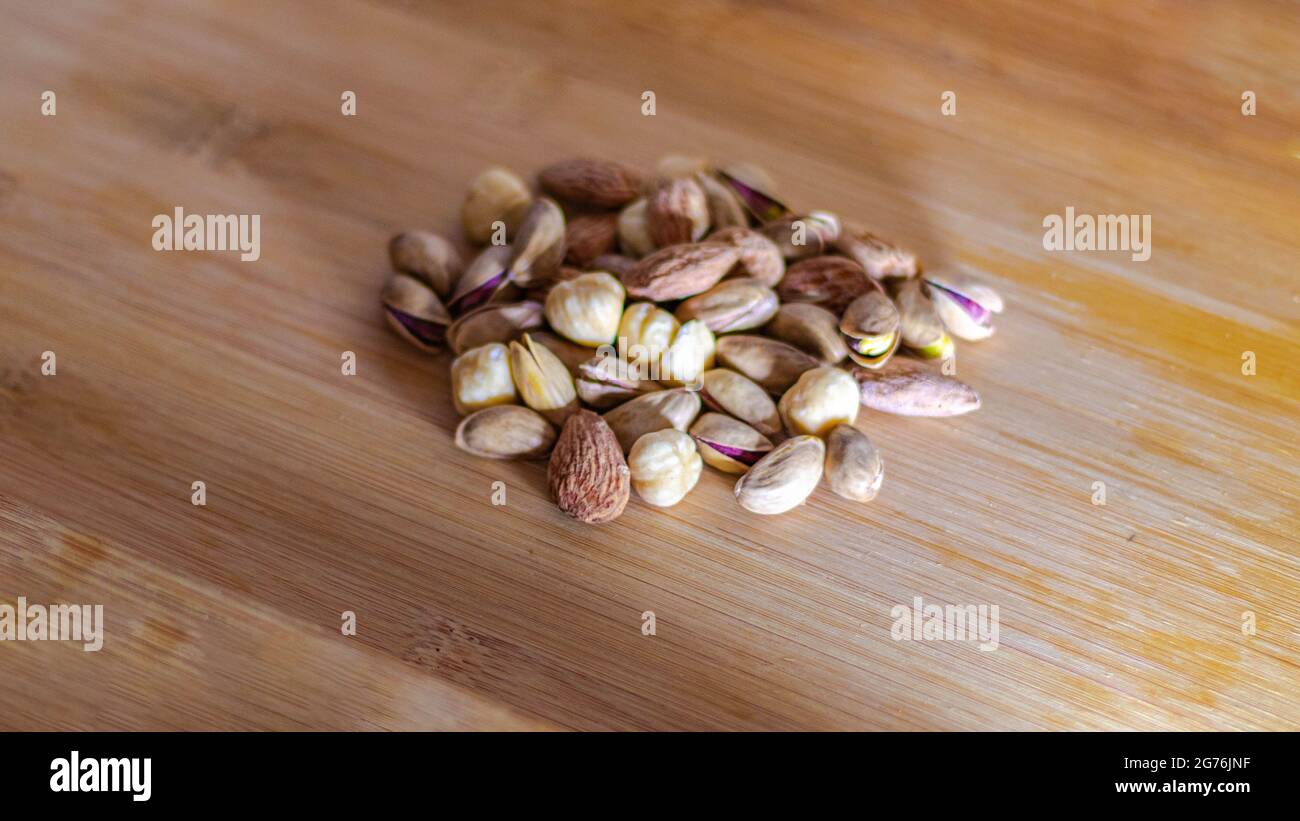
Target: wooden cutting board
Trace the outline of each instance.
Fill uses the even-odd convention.
[[[451,728],[821,729],[1300,728],[1300,378],[1296,338],[1300,309],[1300,12],[1291,5],[1141,3],[401,3],[275,4],[246,2],[4,4],[0,53],[0,601],[103,603],[106,644],[97,654],[66,643],[0,643],[0,728]],[[591,153],[649,166],[666,152],[746,160],[768,168],[791,203],[850,215],[918,253],[929,271],[968,271],[999,289],[1008,304],[992,340],[959,346],[959,375],[982,393],[980,412],[946,421],[863,413],[859,423],[885,454],[887,478],[876,502],[853,505],[820,488],[802,509],[761,519],[734,504],[730,479],[711,471],[679,507],[656,511],[635,500],[613,525],[581,527],[553,509],[541,465],[478,461],[452,447],[447,357],[423,357],[384,328],[378,305],[388,236],[410,226],[454,233],[465,184],[488,163],[531,173],[549,161]],[[151,220],[180,206],[190,213],[260,214],[261,256],[153,251]],[[1045,250],[1043,220],[1075,213],[1151,215],[1150,260],[1122,252]],[[999,607],[997,650],[969,641],[895,641],[892,608],[926,604]],[[343,92],[356,92],[357,116],[341,114]],[[42,116],[42,92],[55,91],[56,115]],[[206,506],[190,503],[194,481],[206,483]],[[507,505],[492,505],[492,483],[505,482]],[[356,353],[356,376],[340,373],[345,351]],[[341,633],[344,611],[357,615],[356,636]],[[56,353],[56,374],[42,375],[43,352]],[[654,92],[655,116],[642,115],[643,92]]]

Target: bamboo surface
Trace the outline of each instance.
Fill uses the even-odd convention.
[[[1296,337],[1300,311],[1300,9],[1287,3],[775,3],[3,2],[0,16],[0,601],[103,603],[107,630],[100,653],[63,643],[0,642],[0,728],[1155,729],[1300,729],[1300,389]],[[591,528],[564,519],[548,499],[543,464],[480,461],[454,448],[447,356],[424,357],[384,328],[378,305],[390,234],[414,226],[454,233],[465,184],[489,163],[531,173],[551,161],[590,153],[650,167],[667,152],[746,160],[768,168],[790,202],[849,215],[919,254],[928,271],[969,271],[1001,291],[1008,305],[990,341],[958,345],[959,375],[984,397],[978,413],[945,421],[863,413],[858,423],[884,453],[887,474],[879,499],[861,506],[819,489],[802,509],[761,519],[735,505],[729,478],[710,470],[683,504],[661,511],[634,500],[617,523]],[[179,205],[189,213],[261,214],[261,256],[153,251],[151,219]],[[1152,254],[1044,250],[1042,220],[1069,207],[1083,214],[1151,214]],[[984,653],[973,642],[893,640],[891,607],[924,602],[999,606],[999,649]],[[340,114],[343,91],[357,92],[357,117]],[[42,91],[56,91],[57,115],[41,116]],[[191,482],[206,482],[207,506],[191,505]],[[357,635],[341,635],[342,612],[357,613]],[[57,374],[41,375],[42,352],[56,352]],[[341,374],[342,352],[356,352],[357,375]],[[941,114],[943,92],[956,92],[957,115]],[[506,483],[507,505],[490,503],[495,481]],[[1242,115],[1245,90],[1257,95],[1257,115]],[[655,92],[656,115],[641,115],[645,90]],[[643,612],[654,611],[656,635],[642,635]]]

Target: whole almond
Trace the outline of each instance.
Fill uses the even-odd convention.
[[[613,274],[621,279],[636,265],[637,261],[633,258],[614,253],[606,253],[595,258],[592,262],[590,267],[594,270],[605,271]]]
[[[569,219],[566,226],[565,241],[565,261],[584,269],[592,269],[593,262],[597,257],[612,252],[617,244],[617,214],[612,212],[578,214]]]
[[[538,177],[541,187],[550,194],[567,202],[601,208],[613,208],[621,206],[636,198],[639,194],[642,182],[639,172],[620,163],[596,159],[581,158],[555,163],[542,170]]]
[[[748,276],[758,280],[769,287],[776,287],[785,274],[786,268],[785,262],[779,247],[770,239],[757,231],[744,227],[723,227],[708,236],[708,241],[726,244],[736,248],[739,254],[739,262],[731,275]]]
[[[610,427],[599,415],[586,409],[576,411],[567,420],[554,446],[548,466],[548,483],[551,494],[559,509],[573,518],[586,523],[604,523],[617,518],[623,511],[630,497],[630,473],[622,448]]]
[[[708,206],[704,191],[694,178],[672,178],[660,183],[649,198],[646,215],[649,234],[655,246],[662,247],[700,240],[708,228],[709,222]]]
[[[852,301],[873,288],[873,284],[859,264],[845,257],[831,256],[818,256],[795,263],[788,268],[777,289],[783,302],[809,302],[821,305],[839,316]]]
[[[658,302],[682,299],[704,292],[719,282],[739,260],[739,254],[735,248],[720,243],[705,242],[676,245],[661,249],[640,260],[622,279],[630,297]]]
[[[863,405],[874,410],[901,415],[939,417],[960,415],[977,409],[982,405],[978,393],[968,385],[956,379],[933,371],[921,361],[895,356],[878,371],[855,366],[849,371],[858,382]]]

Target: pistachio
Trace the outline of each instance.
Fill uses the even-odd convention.
[[[724,368],[714,368],[703,373],[700,397],[704,404],[712,409],[729,415],[747,424],[766,437],[777,436],[781,430],[781,422],[776,405],[766,391],[755,382],[735,371]]]
[[[592,262],[590,267],[594,270],[607,271],[622,279],[636,264],[636,260],[629,257],[614,253],[606,253],[595,258]]]
[[[386,320],[396,333],[421,350],[428,352],[438,351],[445,343],[450,317],[437,295],[428,285],[407,274],[397,273],[388,280],[381,297]]]
[[[519,393],[525,403],[555,424],[562,424],[578,405],[577,398],[572,376],[561,360],[546,347],[533,341],[528,333],[522,336],[523,342],[511,342],[509,348],[511,372]]]
[[[714,364],[716,341],[713,334],[701,320],[689,320],[681,325],[669,346],[661,354],[659,362],[659,380],[668,384],[698,387],[702,374]]]
[[[617,215],[609,212],[577,214],[567,221],[565,237],[565,260],[580,267],[591,268],[595,259],[614,250],[617,244]]]
[[[832,243],[838,236],[841,229],[839,218],[830,212],[815,211],[803,216],[788,216],[765,225],[761,231],[777,245],[784,258],[788,260],[802,260],[829,253]]]
[[[447,331],[448,344],[454,353],[460,354],[470,349],[492,342],[506,343],[518,337],[522,332],[542,327],[543,321],[543,309],[540,303],[530,300],[512,303],[495,303],[481,306],[463,315],[454,322]]]
[[[625,346],[627,359],[639,367],[657,366],[662,355],[671,345],[680,328],[680,323],[672,314],[650,302],[638,302],[627,307],[620,321],[617,334],[621,345]]]
[[[725,185],[712,175],[707,173],[700,173],[695,176],[695,180],[705,195],[709,224],[716,229],[732,227],[748,227],[748,218],[746,210],[732,189]]]
[[[511,252],[508,267],[512,281],[525,288],[543,283],[556,276],[565,252],[565,220],[563,212],[555,201],[545,198],[538,198],[528,209],[510,246]]]
[[[507,246],[488,246],[473,260],[461,275],[449,303],[452,314],[463,315],[482,305],[495,301],[504,301],[504,297],[511,292],[507,266],[512,250]]]
[[[821,305],[839,317],[852,301],[873,288],[873,284],[859,265],[847,258],[835,256],[817,256],[791,265],[776,289],[783,302],[809,302]]]
[[[702,469],[702,461],[692,438],[682,431],[671,428],[643,434],[633,445],[627,458],[632,487],[645,502],[658,507],[670,507],[681,501],[697,483]]]
[[[617,279],[605,272],[592,272],[555,285],[546,298],[545,313],[550,326],[558,333],[579,344],[594,347],[610,343],[615,337],[623,311],[624,289]]]
[[[630,296],[658,302],[682,299],[704,292],[719,282],[739,260],[739,252],[731,246],[712,242],[700,242],[675,245],[660,249],[641,259],[633,269],[622,278]]]
[[[825,473],[831,490],[841,497],[851,500],[865,502],[875,498],[883,480],[884,466],[879,452],[864,433],[849,425],[840,425],[831,430],[826,439]]]
[[[993,313],[1001,313],[1003,306],[1002,298],[991,288],[961,279],[930,275],[926,277],[938,315],[947,329],[960,338],[973,341],[983,339],[993,334],[994,328],[991,322]]]
[[[619,214],[616,225],[619,248],[627,255],[634,258],[640,258],[654,250],[655,244],[650,234],[647,216],[648,202],[647,198],[639,198],[625,206]]]
[[[859,365],[869,368],[878,368],[886,363],[896,350],[900,342],[898,310],[879,286],[872,283],[871,290],[856,299],[846,309],[840,323],[840,329],[846,338],[850,358]]]
[[[902,344],[920,356],[928,359],[952,357],[954,347],[951,339],[947,334],[929,294],[926,284],[920,279],[913,278],[899,281],[893,292],[900,319],[899,331]]]
[[[681,387],[644,394],[605,413],[603,417],[613,431],[625,452],[644,434],[669,428],[685,432],[700,412],[700,400],[697,394]]]
[[[396,235],[391,239],[388,247],[391,264],[397,271],[411,275],[430,285],[440,298],[446,298],[463,269],[464,265],[460,254],[452,243],[437,234],[426,231],[406,231]]]
[[[646,218],[650,237],[656,246],[661,247],[696,241],[702,238],[709,225],[709,213],[704,191],[693,178],[686,177],[666,180],[660,183],[648,199]]]
[[[573,343],[568,340],[548,331],[534,331],[529,334],[532,340],[537,344],[545,347],[561,361],[572,375],[576,377],[580,374],[580,369],[582,365],[590,360],[592,356],[591,348]]]
[[[453,402],[458,413],[465,415],[484,408],[517,402],[518,396],[512,376],[508,349],[501,343],[493,342],[467,351],[456,358],[451,367]]]
[[[461,421],[455,433],[455,442],[458,447],[476,456],[499,459],[546,459],[556,439],[555,428],[536,412],[520,405],[499,405],[474,412]]]
[[[879,370],[852,368],[850,373],[859,383],[861,403],[871,409],[901,415],[938,417],[959,415],[978,409],[981,404],[980,398],[974,389],[959,380],[935,372],[918,360],[897,357]]]
[[[739,479],[735,487],[735,494],[741,506],[752,512],[767,515],[784,513],[803,503],[815,488],[823,472],[826,445],[816,436],[803,435],[786,440],[764,456]]]
[[[857,262],[873,280],[915,277],[919,269],[916,256],[910,252],[899,248],[860,228],[845,225],[834,243],[836,250]]]
[[[635,363],[629,363],[611,349],[606,349],[580,366],[575,385],[579,398],[588,405],[598,408],[608,408],[647,393],[662,390],[663,386],[657,382],[640,377],[644,371]]]
[[[734,192],[746,209],[761,225],[779,219],[789,211],[774,195],[775,186],[770,177],[763,170],[749,164],[732,164],[719,169],[717,173],[722,182]]]
[[[773,447],[772,442],[752,427],[738,420],[720,413],[703,413],[689,429],[690,434],[698,444],[701,457],[711,466],[726,473],[739,474],[745,472]]]
[[[837,425],[855,422],[860,405],[859,389],[853,378],[843,370],[829,366],[822,366],[803,373],[795,384],[781,398],[778,409],[787,431],[794,435],[823,435]]]
[[[509,235],[513,235],[527,208],[532,197],[525,182],[511,171],[501,167],[490,167],[479,174],[471,183],[461,210],[461,220],[467,240],[477,245],[488,244],[494,229],[494,223],[499,221],[504,224]]]
[[[539,173],[539,183],[544,190],[556,197],[567,202],[599,208],[612,208],[624,205],[638,196],[641,185],[641,175],[636,170],[617,162],[595,159],[582,158],[552,164]]]
[[[834,364],[843,360],[848,354],[848,347],[839,329],[839,319],[827,309],[813,303],[789,303],[781,306],[774,318],[767,324],[765,331],[776,338],[800,348],[825,363]]]
[[[661,181],[684,177],[690,177],[698,174],[707,173],[710,167],[710,162],[705,158],[694,156],[672,154],[661,157],[656,163],[655,174],[656,181]]]
[[[746,227],[723,227],[709,235],[708,241],[729,245],[735,248],[739,255],[738,264],[731,270],[731,275],[747,276],[758,280],[768,287],[775,287],[781,280],[785,273],[785,261],[778,246],[762,233]]]
[[[677,319],[683,321],[699,318],[713,333],[724,333],[758,328],[767,323],[777,312],[779,301],[775,292],[756,279],[750,278],[725,279],[709,290],[680,303],[675,315]]]
[[[727,335],[718,340],[716,348],[717,358],[721,364],[749,378],[771,394],[782,394],[794,384],[802,373],[819,365],[818,361],[811,356],[784,342],[763,337],[747,335]]]
[[[608,425],[596,414],[587,410],[576,410],[565,422],[553,449],[548,466],[548,485],[552,496],[561,511],[583,523],[604,523],[617,518],[625,508],[630,496],[630,473],[623,452]]]

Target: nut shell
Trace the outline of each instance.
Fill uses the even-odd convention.
[[[814,357],[784,342],[759,336],[735,334],[721,337],[717,342],[716,353],[718,362],[755,382],[769,393],[779,395],[785,393],[797,380],[802,373],[816,367],[820,364]]]
[[[706,197],[702,188],[692,177],[670,179],[659,183],[648,200],[646,216],[649,235],[655,246],[662,247],[683,243],[695,242],[703,237],[709,226],[709,215]]]
[[[392,266],[398,271],[411,275],[425,282],[442,298],[447,298],[464,267],[460,253],[452,243],[439,235],[426,231],[407,231],[394,236],[390,241],[388,249]]]
[[[783,302],[809,302],[821,305],[839,317],[851,302],[875,287],[860,265],[847,258],[834,256],[818,256],[790,265],[776,290]]]
[[[797,347],[827,364],[836,364],[848,356],[848,347],[839,328],[839,318],[821,306],[810,303],[789,303],[781,306],[776,315],[766,326],[765,331],[772,336]]]
[[[555,429],[540,415],[531,409],[517,405],[500,405],[477,411],[462,419],[455,432],[455,444],[461,449],[479,457],[499,459],[546,459],[557,437]]]
[[[858,381],[861,403],[870,409],[901,415],[939,417],[960,415],[976,410],[982,405],[977,392],[968,385],[954,378],[936,372],[918,360],[896,357],[881,369],[875,370],[856,367],[849,372]]]
[[[587,158],[580,158],[551,164],[539,173],[539,182],[543,190],[566,202],[600,208],[615,208],[628,203],[639,195],[642,183],[641,174],[634,169],[621,163],[606,160]]]
[[[699,414],[701,404],[697,393],[680,388],[649,393],[629,401],[604,414],[605,421],[609,424],[622,448],[626,451],[642,436],[648,433],[669,428],[685,432]]]
[[[775,403],[764,388],[745,376],[726,368],[715,368],[705,372],[702,377],[702,387],[699,392],[702,402],[711,409],[731,416],[747,424],[766,437],[777,436],[781,431],[781,420]]]
[[[816,436],[797,436],[783,442],[761,459],[737,482],[734,492],[741,506],[752,512],[765,515],[784,513],[802,504],[815,488],[823,473],[825,452],[825,444]]]
[[[704,462],[717,469],[734,474],[744,473],[765,454],[773,449],[773,443],[752,427],[738,420],[720,413],[703,413],[688,430],[696,442]]]
[[[827,447],[825,469],[828,486],[838,495],[849,500],[866,502],[875,498],[883,481],[884,465],[879,452],[864,433],[849,425],[841,425],[833,429],[826,438]]]
[[[775,292],[755,278],[733,278],[724,280],[707,291],[682,302],[675,313],[676,318],[683,322],[698,318],[714,333],[725,333],[752,329],[764,326],[776,313],[780,303]]]
[[[532,197],[526,183],[509,169],[498,167],[490,167],[482,172],[471,182],[461,209],[462,225],[467,239],[478,246],[488,244],[493,231],[493,224],[498,221],[504,223],[508,235],[513,235]]]

